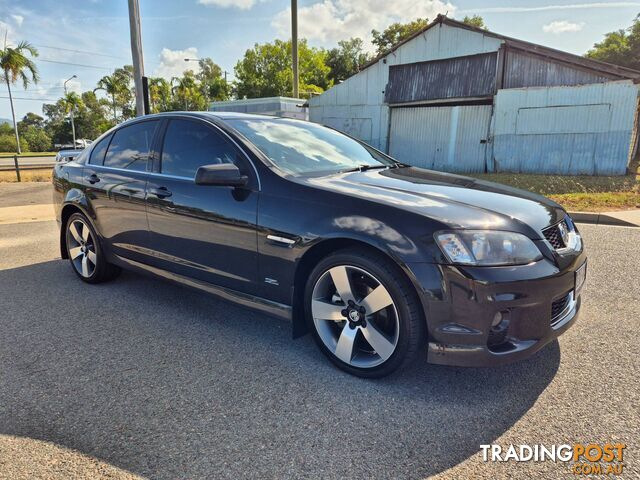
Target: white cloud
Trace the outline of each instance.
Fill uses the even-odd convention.
[[[25,18],[21,15],[13,14],[11,16],[17,26],[20,27],[22,26],[24,19]]]
[[[224,8],[233,7],[244,10],[248,10],[254,6],[256,2],[255,0],[198,0],[199,4],[210,6],[216,6]]]
[[[576,32],[580,31],[584,27],[585,23],[577,23],[571,22],[564,20],[559,21],[553,21],[543,26],[542,29],[545,33],[562,34],[560,33]]]
[[[598,9],[625,8],[632,8],[640,6],[640,2],[594,2],[590,3],[564,4],[533,6],[493,7],[484,7],[461,10],[460,13],[505,13],[536,12],[562,10],[575,10]]]
[[[324,0],[298,9],[299,36],[309,39],[331,44],[343,39],[353,37],[361,37],[370,49],[368,41],[372,29],[382,30],[394,22],[408,22],[418,17],[427,18],[431,21],[440,13],[447,13],[451,16],[455,15],[456,7],[450,3],[440,0],[424,0],[420,2],[413,0],[397,0],[393,1],[383,0]],[[291,8],[278,12],[272,21],[272,25],[281,37],[290,38]]]
[[[173,77],[181,76],[184,71],[191,70],[197,73],[200,69],[197,61],[192,61],[186,62],[184,58],[197,59],[198,57],[198,51],[196,47],[190,47],[183,50],[172,50],[167,48],[163,48],[160,54],[160,62],[154,73],[155,76],[159,76],[169,80]]]

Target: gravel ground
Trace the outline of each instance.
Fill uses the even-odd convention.
[[[480,444],[548,444],[619,441],[627,444],[625,478],[639,478],[640,396],[637,340],[640,274],[640,229],[581,226],[591,258],[581,319],[565,335],[530,360],[501,368],[467,369],[420,364],[409,371],[381,380],[367,381],[341,373],[329,364],[308,338],[291,341],[290,325],[161,281],[126,273],[113,283],[91,286],[81,283],[57,254],[55,222],[0,225],[0,478],[294,478],[538,478],[576,478],[565,465],[552,463],[484,464],[479,453]]]

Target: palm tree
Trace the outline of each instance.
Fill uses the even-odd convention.
[[[97,83],[97,88],[93,89],[94,93],[98,90],[104,90],[107,94],[111,96],[113,109],[114,121],[117,125],[116,94],[122,92],[123,88],[127,88],[123,85],[122,77],[115,74],[103,76]]]
[[[11,89],[11,85],[15,84],[18,80],[22,81],[25,91],[30,83],[37,83],[39,79],[37,68],[34,62],[24,54],[28,53],[32,57],[38,56],[38,51],[29,43],[25,41],[21,41],[16,47],[11,47],[7,46],[7,35],[5,34],[4,46],[0,53],[0,67],[3,73],[4,79],[7,85],[16,140],[17,154],[21,153],[20,143]]]
[[[62,97],[61,102],[64,109],[64,114],[69,114],[75,111],[82,105],[82,101],[80,97],[74,92],[68,92]],[[76,148],[75,142],[76,134],[72,116],[72,126],[73,132],[74,148]]]
[[[149,92],[151,107],[151,111],[155,113],[169,110],[169,103],[171,95],[171,88],[168,82],[163,78],[159,77],[149,78]]]

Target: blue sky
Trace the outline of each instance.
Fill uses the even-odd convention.
[[[340,39],[355,36],[366,38],[372,27],[380,30],[393,21],[407,21],[418,16],[434,18],[437,13],[446,13],[455,18],[479,13],[492,31],[579,54],[584,53],[607,32],[628,26],[640,10],[640,2],[560,0],[551,1],[531,0],[392,0],[299,0],[300,36],[308,38],[312,45],[331,47]],[[15,105],[19,119],[29,110],[41,114],[43,101],[61,96],[63,80],[75,74],[79,81],[68,82],[70,87],[79,91],[94,88],[97,80],[117,67],[130,62],[129,26],[126,0],[0,0],[0,32],[8,31],[9,41],[28,40],[39,48],[38,66],[41,74],[41,84],[25,92],[17,85]],[[190,66],[182,58],[208,56],[232,74],[235,63],[253,43],[288,37],[289,33],[289,0],[140,0],[145,68],[147,75],[161,75],[169,78]],[[0,85],[0,118],[10,118],[10,110],[5,85]],[[75,66],[54,62],[76,63],[84,66]]]

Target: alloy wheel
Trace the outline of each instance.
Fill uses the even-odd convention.
[[[386,287],[370,273],[359,267],[348,265],[339,265],[328,269],[318,279],[313,289],[311,304],[311,311],[316,330],[322,342],[330,352],[343,362],[351,366],[362,368],[371,368],[382,364],[392,356],[396,349],[400,329],[398,313],[393,300]]]
[[[89,226],[83,221],[79,219],[74,219],[68,226],[67,238],[68,252],[73,265],[77,272],[84,278],[90,278],[95,271],[97,263],[97,256],[95,240]]]

